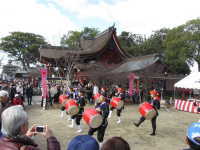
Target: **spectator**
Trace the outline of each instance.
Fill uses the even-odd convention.
[[[200,150],[200,122],[196,122],[198,123],[193,123],[188,127],[186,140],[188,145],[189,145],[190,148],[188,149],[183,149],[186,150]]]
[[[123,138],[119,137],[113,137],[111,138],[106,141],[105,140],[105,144],[104,142],[101,148],[101,150],[130,150],[130,146],[129,145]]]
[[[97,95],[95,94],[99,93],[99,88],[96,83],[95,83],[93,87],[93,95]]]
[[[20,96],[19,94],[15,94],[15,97],[12,102],[12,105],[22,105],[24,107],[23,101]]]
[[[68,145],[67,150],[99,150],[99,145],[97,141],[92,137],[88,135],[81,135],[77,136],[70,141]]]
[[[26,94],[28,102],[28,105],[32,105],[32,101],[33,91],[32,85],[31,87],[30,83],[26,89]]]
[[[3,90],[1,90],[0,93],[0,130],[1,128],[1,121],[2,123],[1,115],[4,110],[12,105],[9,101],[8,94],[8,92]],[[1,130],[0,132],[0,137],[1,135]]]
[[[12,100],[17,92],[16,90],[16,86],[13,84],[12,84],[9,91],[9,96],[10,100]]]
[[[49,96],[50,100],[50,104],[53,105],[54,101],[53,98],[54,96],[57,92],[56,86],[54,85],[50,85],[50,87],[49,94],[50,92]]]
[[[62,92],[61,91],[61,87],[59,86],[57,86],[57,92],[54,96],[54,102],[57,103],[59,102],[59,96],[60,96]]]
[[[30,137],[34,136],[35,135],[39,133],[35,132],[35,127],[33,127],[28,130],[28,117],[26,112],[24,111],[22,106],[18,105],[10,107],[3,111],[2,116],[2,129],[1,129],[3,136],[4,137],[0,139],[0,145],[1,149],[6,150],[18,150],[16,149],[23,150],[39,150],[38,146],[35,143]],[[51,130],[46,126],[45,130],[41,134],[47,138],[47,149],[50,150],[60,150],[60,145],[56,138],[53,135]]]

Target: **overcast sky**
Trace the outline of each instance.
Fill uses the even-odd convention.
[[[0,37],[6,36],[11,32],[15,31],[30,32],[42,35],[47,39],[47,41],[54,45],[58,45],[61,37],[69,31],[72,30],[80,30],[87,26],[98,28],[101,32],[115,23],[118,33],[124,30],[139,34],[145,34],[150,35],[154,31],[164,27],[171,28],[185,23],[186,21],[200,17],[200,0],[0,0]]]

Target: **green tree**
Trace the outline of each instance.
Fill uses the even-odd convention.
[[[144,38],[143,36],[138,34],[134,34],[130,32],[123,31],[118,37],[120,44],[122,47],[124,49],[134,56],[137,56],[142,54],[142,44],[143,44],[145,40],[145,36]]]
[[[165,49],[165,47],[163,43],[166,37],[166,35],[169,30],[169,29],[164,28],[154,32],[149,38],[145,38],[147,37],[142,35],[136,34],[134,34],[129,32],[123,31],[119,37],[119,39],[121,46],[131,54],[134,56],[138,56],[151,54],[156,53],[163,53],[163,52]]]
[[[13,32],[9,35],[7,36],[2,38],[0,44],[0,48],[7,52],[17,61],[21,62],[23,66],[23,68],[27,70],[30,66],[30,64],[32,64],[36,63],[39,57],[39,50],[38,52],[39,47],[46,45],[47,45],[44,38],[40,35],[35,34],[31,33],[17,32]]]
[[[86,27],[81,31],[69,31],[67,35],[63,35],[63,37],[61,39],[61,46],[65,46],[71,48],[80,48],[80,38],[82,37],[87,39],[91,39],[95,37],[99,32],[99,30],[95,28],[92,28]]]
[[[172,72],[181,73],[188,73],[189,71],[189,69],[186,64],[186,60],[189,59],[195,59],[199,64],[200,62],[200,19],[195,19],[197,20],[192,20],[169,31],[166,37],[165,43],[164,43],[166,47],[165,54],[165,62],[169,65],[170,69]]]
[[[146,54],[159,53],[164,53],[164,52],[166,48],[164,44],[164,42],[166,38],[167,32],[168,34],[169,29],[165,28],[163,28],[159,30],[154,32],[149,38],[144,41],[144,43],[142,43],[143,54],[148,55]]]

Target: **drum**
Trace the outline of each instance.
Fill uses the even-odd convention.
[[[111,106],[117,109],[121,109],[123,107],[124,103],[121,99],[122,98],[117,97],[113,97],[110,103]]]
[[[93,108],[89,108],[91,109],[86,109],[83,114],[83,119],[86,123],[87,124],[92,128],[97,128],[101,125],[102,121],[102,117],[99,112],[95,109]]]
[[[65,110],[66,110],[68,114],[72,116],[77,114],[79,111],[78,105],[75,100],[71,99],[67,101],[65,105]]]
[[[60,104],[64,104],[64,106],[68,98],[67,95],[60,95],[59,98],[59,102]]]
[[[141,104],[140,103],[139,110],[140,114],[148,120],[149,120],[156,116],[156,112],[152,105],[146,102],[145,102]]]

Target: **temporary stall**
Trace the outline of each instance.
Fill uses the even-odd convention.
[[[177,88],[188,89],[193,90],[193,92],[197,91],[197,94],[199,90],[200,92],[200,72],[194,72],[190,74],[176,83],[175,83],[174,87]],[[195,113],[199,113],[200,104],[200,100],[196,99],[189,99],[185,100],[181,99],[175,99],[175,108],[178,110],[190,112]]]
[[[192,89],[196,89],[200,90],[200,72],[194,72],[196,73],[192,73],[179,81],[176,83],[175,83],[174,87],[177,88]]]

